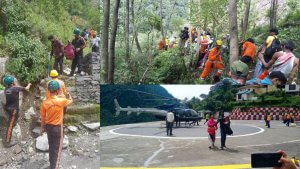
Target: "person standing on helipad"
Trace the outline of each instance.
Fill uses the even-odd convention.
[[[288,128],[291,121],[291,113],[288,113],[287,116],[287,120],[286,125]]]
[[[175,117],[174,119],[174,113],[170,112],[168,114],[167,112],[166,121],[167,135],[168,136],[173,136],[172,131],[172,129]]]
[[[214,143],[215,143],[216,136],[216,132],[217,128],[218,128],[216,123],[214,119],[214,115],[210,115],[210,119],[208,120],[207,127],[208,125],[207,131],[209,135],[208,138],[211,144],[209,147],[209,149],[213,149],[215,147]]]
[[[269,127],[270,129],[270,125],[271,117],[270,113],[267,113],[266,121],[268,129]]]

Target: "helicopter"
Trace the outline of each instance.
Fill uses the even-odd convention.
[[[157,119],[164,120],[165,120],[168,112],[170,112],[174,113],[176,127],[178,126],[180,127],[181,122],[185,122],[185,127],[186,125],[190,126],[194,125],[203,119],[203,118],[202,114],[197,113],[197,111],[185,107],[181,104],[177,103],[173,104],[165,104],[156,106],[152,108],[142,108],[136,107],[138,108],[133,108],[129,106],[127,108],[123,107],[120,106],[116,98],[114,99],[116,114],[116,116],[119,116],[121,112],[127,112],[127,116],[133,113],[137,113],[138,116],[142,113],[146,113],[154,115]],[[161,100],[170,100],[174,98],[165,98],[163,99],[158,99]],[[147,99],[150,100],[158,100],[156,99]],[[136,92],[140,92],[141,91],[134,91]],[[145,94],[145,92],[141,92],[143,93]]]

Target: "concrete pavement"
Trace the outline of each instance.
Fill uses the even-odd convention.
[[[251,153],[266,152],[275,152],[280,149],[284,150],[291,156],[300,155],[300,128],[292,127],[286,127],[279,121],[272,121],[270,129],[266,128],[263,121],[232,121],[232,128],[235,134],[227,139],[226,145],[230,148],[227,150],[222,150],[218,149],[208,150],[209,143],[207,137],[206,128],[201,121],[201,125],[189,128],[179,128],[174,130],[175,137],[165,137],[165,127],[162,127],[161,122],[141,123],[137,124],[103,127],[101,128],[100,139],[101,167],[165,167],[163,168],[186,167],[217,166],[225,166],[237,164],[248,164],[246,165],[238,166],[248,168],[251,161],[250,157]],[[216,141],[216,145],[221,146],[219,137]]]

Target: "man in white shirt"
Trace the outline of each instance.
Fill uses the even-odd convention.
[[[174,114],[172,112],[168,112],[170,113],[167,113],[166,120],[167,136],[172,136],[173,135],[172,132],[173,123],[175,118],[174,119]]]
[[[94,31],[92,34],[92,37],[90,47],[92,50],[92,52],[99,52],[100,40],[101,39],[97,36],[97,32]]]

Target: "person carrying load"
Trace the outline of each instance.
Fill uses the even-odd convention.
[[[222,42],[221,40],[217,40],[216,43],[216,47],[212,48],[208,56],[208,60],[206,61],[204,69],[200,77],[201,79],[205,79],[214,69],[217,69],[217,72],[215,76],[215,81],[216,81],[221,78],[220,77],[224,68],[223,62],[221,57],[220,54],[221,50]]]

